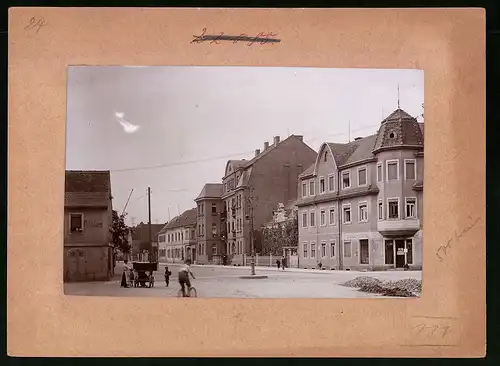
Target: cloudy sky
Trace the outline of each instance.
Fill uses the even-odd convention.
[[[220,182],[228,159],[252,158],[255,149],[263,148],[264,141],[272,142],[273,136],[278,135],[283,139],[292,134],[304,135],[304,141],[317,151],[322,142],[346,142],[350,139],[375,133],[382,119],[397,108],[399,83],[400,107],[416,117],[423,112],[424,88],[424,71],[411,70],[233,67],[94,67],[80,66],[68,68],[66,168],[74,170],[111,170],[113,207],[121,213],[132,189],[133,193],[126,210],[128,224],[148,221],[146,187],[151,187],[152,223],[163,223],[184,210],[195,207],[194,200],[206,182]]]

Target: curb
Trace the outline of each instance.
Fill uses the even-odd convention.
[[[249,275],[245,276],[241,276],[238,278],[243,279],[267,279],[268,277],[269,276],[261,275]]]

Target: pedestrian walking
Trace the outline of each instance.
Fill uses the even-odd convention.
[[[283,257],[282,262],[282,267],[283,271],[284,271],[287,264],[287,258],[285,257]]]
[[[168,266],[165,266],[165,272],[164,274],[166,286],[164,287],[169,287],[169,283],[170,275],[173,274],[169,270]]]
[[[280,267],[281,263],[279,259],[276,261],[276,264],[279,271]]]
[[[128,279],[130,267],[128,265],[128,260],[125,259],[124,263],[122,276],[121,281],[121,287],[128,288],[129,286],[129,279]]]

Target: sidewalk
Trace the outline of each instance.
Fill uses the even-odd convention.
[[[342,270],[329,270],[325,269],[321,270],[317,269],[291,268],[286,268],[285,271],[281,269],[278,270],[277,267],[263,266],[255,266],[255,269],[260,271],[286,272],[309,273],[324,274],[347,273],[363,275],[378,274],[384,273],[385,274],[396,272],[399,273],[406,273],[409,277],[413,277],[412,274],[418,274],[422,271],[398,271],[394,270],[380,271],[364,271],[348,270],[350,271]],[[235,269],[241,269],[250,270],[252,266],[244,266],[222,265],[206,264],[202,265],[198,264],[191,264],[192,267],[218,268]],[[182,263],[172,263],[160,262],[159,264],[160,266],[171,265],[179,265]]]

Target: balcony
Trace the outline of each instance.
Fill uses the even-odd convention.
[[[377,226],[378,230],[382,235],[387,236],[413,236],[420,228],[420,219],[400,219],[398,220],[388,220],[378,221]]]

